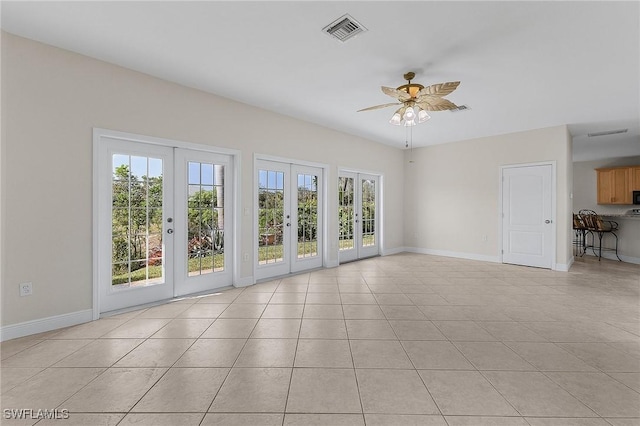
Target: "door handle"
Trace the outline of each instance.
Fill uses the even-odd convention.
[[[550,220],[545,220],[545,224],[549,224],[553,221]]]
[[[290,223],[286,223],[286,226],[289,227],[290,225]]]
[[[169,234],[173,234],[174,230],[170,228],[168,230],[167,228],[167,233]]]

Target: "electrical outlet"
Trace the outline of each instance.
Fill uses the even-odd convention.
[[[32,287],[32,283],[30,282],[25,282],[27,283],[23,283],[19,284],[20,297],[21,296],[28,296],[32,295],[33,292]]]
[[[482,235],[482,240],[483,242],[487,242],[488,240],[488,236],[486,235]]]
[[[249,260],[249,258],[248,253],[244,252],[246,253],[243,253],[243,261],[245,261],[245,262]]]

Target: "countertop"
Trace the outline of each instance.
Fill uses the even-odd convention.
[[[640,215],[636,214],[601,214],[602,217],[606,218],[625,219],[640,220]]]

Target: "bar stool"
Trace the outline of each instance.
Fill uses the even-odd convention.
[[[578,215],[586,228],[586,232],[592,235],[592,241],[591,245],[586,245],[586,235],[585,238],[585,243],[584,252],[588,248],[592,248],[594,255],[601,259],[603,250],[609,250],[613,251],[620,262],[621,260],[617,253],[618,247],[618,237],[615,232],[618,228],[618,223],[614,221],[605,221],[596,213],[592,210],[583,209],[579,211]],[[602,239],[605,234],[612,234],[615,238],[615,249],[602,248]],[[598,255],[595,251],[595,238],[597,234],[598,240]]]
[[[581,218],[578,214],[573,213],[573,225],[574,235],[573,244],[576,249],[576,254],[583,256],[585,251],[585,240],[587,229],[583,222]]]

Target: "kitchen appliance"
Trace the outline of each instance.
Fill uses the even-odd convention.
[[[632,195],[633,203],[633,204],[640,205],[640,191],[633,191]]]
[[[636,215],[640,216],[640,208],[636,208],[638,209],[633,209],[629,210],[627,214],[632,215]]]

